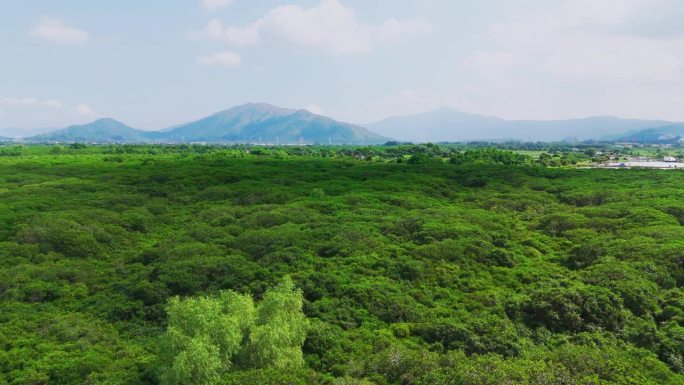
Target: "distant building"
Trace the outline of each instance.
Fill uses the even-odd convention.
[[[678,159],[676,157],[670,156],[665,156],[663,159],[664,162],[677,162]]]

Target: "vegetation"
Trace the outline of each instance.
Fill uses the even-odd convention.
[[[288,276],[285,281],[273,291],[268,291],[256,310],[251,296],[230,291],[221,292],[217,298],[206,297],[181,299],[172,297],[167,310],[168,326],[160,350],[159,378],[163,384],[215,384],[235,366],[263,368],[290,369],[302,367],[304,363],[301,347],[306,336],[307,324],[302,309],[302,293],[295,290],[291,280]]]
[[[57,146],[0,146],[0,384],[380,384],[684,384],[684,204],[682,200],[684,174],[678,171],[575,169],[530,156],[523,151],[538,151],[554,159],[591,159],[596,153],[570,150],[452,145],[349,147],[87,146],[81,144]]]

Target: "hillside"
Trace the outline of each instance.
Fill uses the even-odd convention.
[[[205,118],[155,133],[152,137],[159,140],[183,142],[194,141],[208,142],[271,143],[290,144],[302,142],[310,144],[314,143],[353,144],[376,144],[385,142],[389,139],[373,133],[362,127],[336,121],[327,117],[313,114],[305,110],[298,110],[281,108],[263,103],[255,104],[250,103],[217,113]]]
[[[673,124],[664,126],[645,129],[631,132],[625,135],[615,136],[612,139],[619,142],[648,143],[676,143],[680,141],[684,138],[684,124]]]
[[[339,122],[327,117],[314,114],[304,110],[286,109],[262,103],[250,103],[220,112],[199,120],[158,131],[144,131],[135,129],[113,119],[100,119],[84,125],[77,125],[27,138],[31,142],[78,142],[101,143],[143,143],[152,142],[183,143],[194,142],[227,143],[317,144],[377,144],[387,142],[389,138],[378,135],[360,126]]]
[[[366,125],[370,129],[382,135],[390,135],[400,140],[423,142],[490,140],[558,141],[573,138],[580,140],[599,139],[609,135],[623,134],[630,131],[666,125],[670,122],[662,121],[624,119],[613,117],[593,117],[577,119],[542,121],[526,120],[506,120],[494,117],[465,113],[450,109],[437,110],[403,117],[394,117]]]
[[[70,126],[64,129],[50,132],[34,136],[29,138],[30,141],[61,142],[79,142],[102,143],[139,143],[147,141],[146,132],[132,128],[116,120],[108,118],[102,118],[87,124]]]

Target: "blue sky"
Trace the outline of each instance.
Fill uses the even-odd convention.
[[[342,120],[358,123],[445,107],[507,118],[551,119],[599,115],[684,120],[684,2],[673,0],[299,0],[148,0],[144,1],[122,0],[0,0],[0,127],[55,127],[110,116],[142,129],[156,129],[195,119],[244,102],[267,102],[286,107],[305,108]]]

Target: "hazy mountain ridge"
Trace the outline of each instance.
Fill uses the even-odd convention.
[[[416,142],[449,142],[482,140],[493,141],[512,140],[533,141],[590,140],[594,139],[635,142],[672,142],[684,137],[684,124],[658,120],[625,119],[608,116],[601,116],[576,119],[541,121],[531,120],[509,120],[447,109],[441,109],[408,116],[388,118],[364,127],[339,121],[304,110],[282,108],[263,103],[249,103],[219,112],[198,120],[156,131],[145,131],[134,128],[113,119],[106,118],[26,138],[28,142],[146,143],[153,142],[177,143],[198,142],[214,143],[333,144],[380,144],[392,139]]]
[[[90,123],[79,125],[73,125],[63,129],[34,136],[28,139],[31,141],[61,141],[88,142],[111,143],[127,143],[144,142],[148,141],[145,131],[135,129],[119,121],[109,118],[102,118]]]
[[[612,138],[613,140],[623,142],[646,143],[673,143],[681,141],[684,136],[684,123],[680,123],[678,124],[672,124],[664,126],[650,128],[641,130],[633,131],[623,135]]]
[[[574,119],[544,121],[540,120],[506,120],[494,117],[466,113],[449,109],[436,110],[402,117],[391,117],[365,126],[382,135],[392,132],[392,136],[401,140],[425,142],[454,141],[494,140],[558,141],[573,137],[579,140],[598,139],[620,135],[632,131],[675,124],[673,122],[654,120],[624,119],[610,116],[602,116]]]
[[[232,108],[199,120],[175,127],[160,134],[160,138],[173,141],[239,142],[297,143],[301,140],[306,143],[371,144],[382,143],[390,139],[376,134],[360,126],[336,121],[330,118],[314,114],[308,111],[281,108],[266,104],[249,104]]]
[[[270,143],[291,144],[295,143],[370,144],[385,143],[389,138],[378,135],[360,126],[336,121],[328,117],[317,115],[305,110],[286,109],[263,103],[250,103],[219,112],[198,120],[157,131],[145,131],[133,128],[113,119],[103,118],[87,124],[70,126],[64,129],[30,137],[26,141],[41,142],[69,142],[124,143],[167,142],[173,143],[196,142],[221,143]]]

